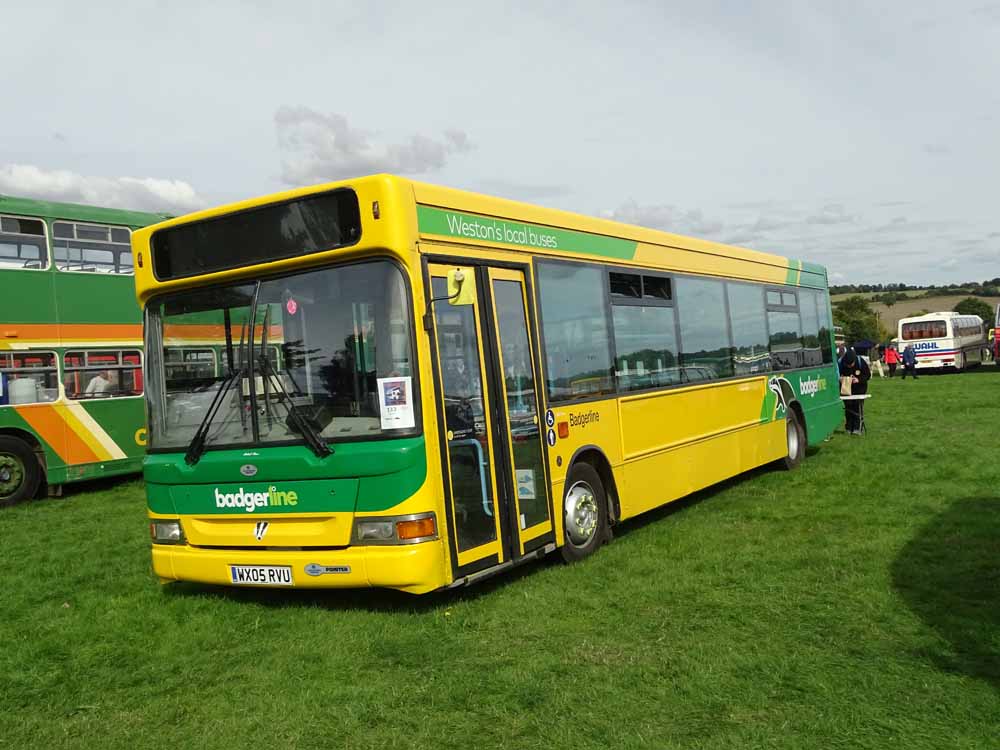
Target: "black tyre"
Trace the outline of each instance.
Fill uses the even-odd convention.
[[[571,469],[567,478],[563,503],[564,545],[560,548],[563,559],[567,562],[575,562],[592,554],[606,541],[608,532],[608,519],[607,496],[598,472],[589,463],[577,462]]]
[[[806,437],[804,428],[797,413],[792,409],[788,409],[786,416],[786,438],[787,456],[780,462],[785,470],[793,470],[800,464],[805,454],[806,442]]]
[[[41,470],[34,452],[25,442],[17,438],[6,436],[0,436],[0,507],[12,505],[26,499],[32,498],[37,490],[41,476]]]

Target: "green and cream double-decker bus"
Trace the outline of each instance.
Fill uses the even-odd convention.
[[[135,301],[130,231],[167,217],[161,215],[0,196],[0,506],[33,497],[46,487],[52,492],[71,481],[139,471],[145,440],[142,364],[141,315]]]

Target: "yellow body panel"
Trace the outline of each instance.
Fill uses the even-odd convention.
[[[153,545],[152,557],[154,573],[164,582],[180,580],[219,585],[231,585],[229,565],[276,565],[292,567],[295,588],[354,588],[367,586],[394,588],[417,594],[438,589],[450,582],[450,571],[446,569],[447,549],[442,539],[418,544],[386,546],[357,546],[336,550],[305,551],[279,550],[270,551],[201,549],[187,546]],[[350,567],[350,572],[315,576],[301,574],[302,567],[311,564],[335,567]]]

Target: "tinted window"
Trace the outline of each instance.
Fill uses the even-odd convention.
[[[571,264],[538,263],[538,281],[546,361],[547,390],[550,400],[576,399],[613,392],[612,367],[604,285],[604,271],[598,268]]]
[[[902,324],[902,336],[903,340],[915,340],[931,338],[942,338],[947,336],[947,329],[946,322],[942,320],[932,320],[907,323]]]
[[[677,350],[673,308],[664,306],[614,305],[613,313],[615,345],[617,357],[616,370],[619,391],[631,391],[676,384],[683,381],[677,363]]]
[[[774,370],[785,370],[800,367],[803,357],[799,316],[797,312],[777,311],[768,311],[768,323],[770,334],[770,338],[772,366]]]
[[[736,375],[745,375],[770,371],[771,367],[763,289],[759,286],[747,284],[727,283],[727,291],[734,350],[734,369]]]
[[[804,366],[819,366],[823,360],[820,339],[820,324],[817,299],[819,295],[815,292],[802,290],[799,294],[803,344],[803,354],[802,361]]]
[[[676,293],[680,325],[681,363],[685,378],[689,380],[706,380],[733,376],[733,371],[723,284],[719,281],[681,277],[676,279]]]
[[[155,276],[160,279],[180,278],[263,262],[306,255],[356,243],[361,237],[360,211],[356,194],[349,190],[338,190],[328,193],[311,196],[160,230],[153,234],[151,242]]]
[[[642,296],[642,285],[641,276],[633,274],[609,273],[610,293],[614,296],[620,296],[630,298],[638,298]]]
[[[652,298],[666,300],[671,300],[671,283],[669,278],[656,276],[643,276],[643,296],[647,298]]]
[[[822,362],[828,364],[833,362],[833,357],[832,322],[830,316],[830,311],[828,293],[824,291],[816,293],[817,314],[820,325],[819,340],[822,358]]]

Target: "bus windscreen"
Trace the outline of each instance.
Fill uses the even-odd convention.
[[[361,237],[360,211],[357,196],[353,190],[340,189],[326,193],[314,195],[159,230],[151,236],[151,250],[154,274],[160,280],[178,279],[266,262],[302,256],[355,244]]]

